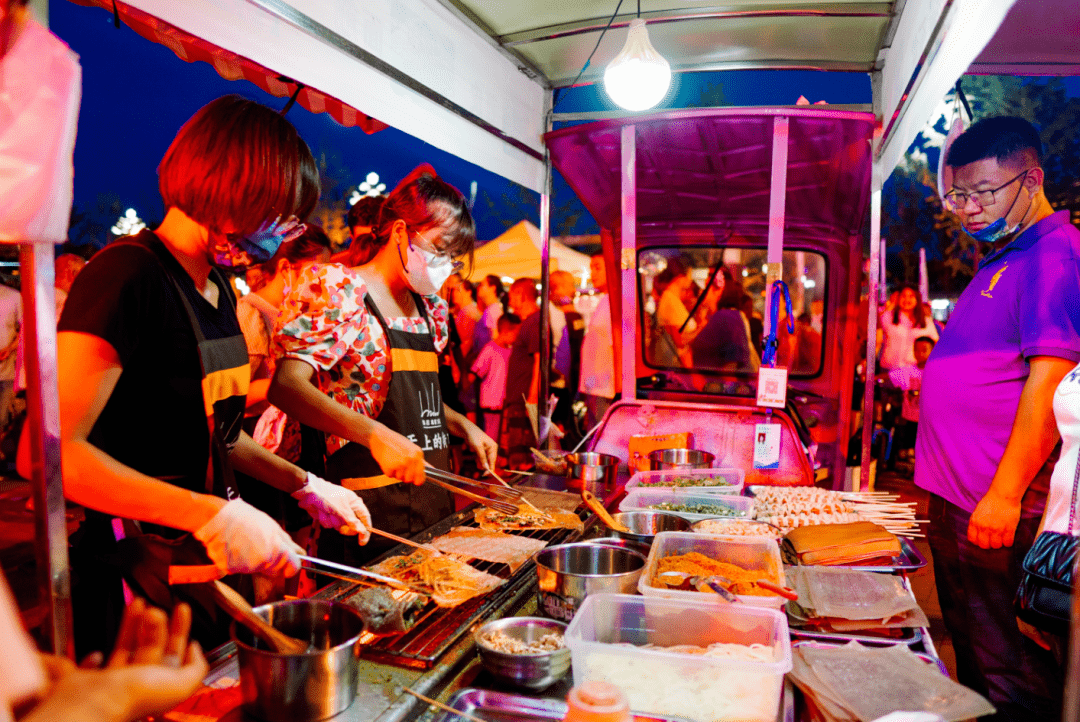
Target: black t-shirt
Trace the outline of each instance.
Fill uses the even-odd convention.
[[[231,289],[219,282],[219,307],[213,307],[196,289],[193,281],[153,232],[145,231],[129,241],[114,244],[98,253],[76,278],[66,302],[57,330],[87,333],[106,340],[116,351],[124,370],[90,434],[91,443],[119,461],[143,473],[160,478],[193,491],[205,492],[210,443],[208,423],[203,397],[201,363],[191,323],[178,292],[152,248],[156,244],[199,319],[203,334],[209,340],[241,335]]]

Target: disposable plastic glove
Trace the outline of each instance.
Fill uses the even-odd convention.
[[[230,501],[202,527],[194,532],[194,537],[203,543],[212,562],[224,574],[249,573],[259,573],[271,576],[281,575],[294,576],[300,569],[299,555],[305,553],[271,517],[238,498]]]
[[[297,499],[301,508],[308,512],[317,523],[326,528],[335,529],[345,535],[358,535],[359,544],[366,544],[370,538],[371,516],[365,505],[358,495],[353,491],[324,480],[308,472],[306,485],[291,494]]]

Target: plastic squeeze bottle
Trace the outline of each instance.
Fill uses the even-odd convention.
[[[633,719],[625,694],[615,685],[601,681],[588,681],[571,689],[567,699],[568,707],[564,722],[629,722]]]

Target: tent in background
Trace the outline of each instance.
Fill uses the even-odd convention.
[[[539,279],[541,273],[540,230],[534,225],[524,219],[499,236],[476,249],[472,268],[469,277],[474,282],[489,274],[516,278],[529,277]],[[577,280],[579,287],[588,275],[590,257],[566,246],[553,238],[550,245],[550,271],[563,270],[571,272]]]

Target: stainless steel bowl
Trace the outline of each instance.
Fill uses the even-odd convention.
[[[509,637],[528,643],[536,641],[551,633],[565,634],[566,623],[538,617],[511,617],[486,623],[477,631],[475,638],[481,663],[495,678],[508,685],[532,691],[542,691],[565,676],[569,669],[571,661],[571,653],[568,647],[550,651],[530,654],[519,654],[497,651],[486,644],[486,637],[493,632],[501,632]]]
[[[649,552],[650,544],[638,542],[612,536],[605,536],[582,540],[581,543],[609,546],[617,548],[626,549],[638,552],[647,557]]]
[[[682,517],[674,514],[650,511],[630,511],[613,514],[613,520],[629,528],[630,532],[621,532],[609,529],[607,533],[609,537],[615,537],[650,546],[656,534],[665,531],[690,531],[691,523]]]
[[[715,457],[712,453],[699,450],[678,448],[680,449],[664,449],[653,451],[648,454],[650,469],[654,471],[663,470],[679,470],[712,468]]]
[[[569,622],[587,595],[598,593],[636,594],[637,583],[646,563],[646,556],[636,551],[610,546],[579,542],[549,547],[534,555],[538,577],[538,606],[542,613],[549,617]]]
[[[267,722],[315,722],[343,712],[355,700],[359,679],[360,637],[363,631],[363,620],[357,612],[343,604],[320,600],[301,599],[256,607],[254,611],[262,616],[275,628],[298,639],[311,641],[313,650],[304,654],[281,654],[270,649],[246,628],[232,623],[232,638],[236,642],[244,712]]]
[[[613,485],[616,479],[620,459],[615,456],[594,452],[581,452],[573,454],[567,454],[566,459],[568,464],[567,479],[572,482],[579,482],[583,484],[590,484]]]

